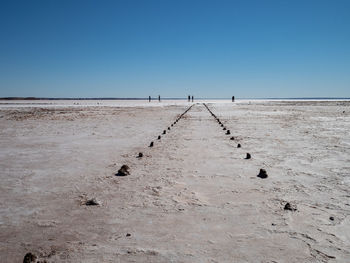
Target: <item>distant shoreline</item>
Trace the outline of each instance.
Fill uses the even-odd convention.
[[[0,100],[4,100],[8,101],[15,100],[147,100],[150,98],[102,98],[56,98],[34,97],[2,97]],[[236,100],[350,100],[350,97],[292,97],[290,98],[236,98]],[[231,100],[231,98],[195,98],[195,100]],[[161,98],[161,100],[187,100],[187,96],[185,99],[185,97],[183,98]],[[159,100],[157,99],[159,98],[155,97],[151,99],[154,100]]]

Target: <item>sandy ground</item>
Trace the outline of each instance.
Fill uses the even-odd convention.
[[[0,169],[1,173],[0,196],[0,262],[22,262],[27,251],[35,254],[40,262],[350,262],[350,101],[301,101],[242,101],[237,103],[206,103],[232,134],[228,136],[202,104],[195,104],[176,125],[170,126],[192,103],[166,103],[107,105],[94,103],[81,105],[69,101],[63,105],[3,104],[0,108]],[[123,177],[114,175],[123,164],[130,166],[130,175]],[[265,180],[257,177],[260,168],[265,168],[269,176]],[[87,207],[84,202],[95,197],[100,205]],[[298,210],[292,211],[283,209],[287,201]],[[162,136],[162,131],[169,126],[171,130]],[[245,159],[246,153],[251,153],[252,159]],[[145,155],[141,158],[136,158],[139,152]],[[147,147],[154,140],[154,148]],[[239,142],[243,147],[237,148]]]

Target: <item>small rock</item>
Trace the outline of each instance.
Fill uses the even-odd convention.
[[[37,256],[29,252],[24,256],[23,263],[30,263],[34,262],[32,263],[36,262]]]
[[[230,140],[234,140],[234,137],[231,137]]]
[[[158,137],[158,140],[162,139],[161,138],[160,134]]]
[[[100,202],[94,198],[90,199],[85,202],[85,205],[90,206],[95,206],[100,205]]]
[[[149,147],[153,147],[154,145],[154,143],[152,141],[149,146]]]
[[[166,130],[163,130],[163,134],[166,134]]]
[[[142,158],[143,157],[143,153],[141,152],[138,154],[138,158]]]
[[[284,207],[284,210],[294,211],[298,210],[297,209],[295,205],[292,205],[288,202],[287,202]]]
[[[131,235],[132,234],[128,233],[127,232],[126,237],[130,237]]]
[[[268,177],[267,173],[265,169],[260,169],[259,174],[258,173],[257,177],[264,179]]]
[[[223,130],[226,130],[226,127],[224,127]]]
[[[173,127],[173,124],[171,124],[171,127]]]
[[[237,148],[241,148],[241,144],[239,144],[238,143]]]
[[[170,130],[170,127],[168,127],[168,130]]]
[[[126,165],[124,165],[118,170],[118,174],[117,172],[116,176],[126,176],[130,174],[129,169],[130,168]]]
[[[247,152],[245,160],[246,159],[251,159],[251,156],[249,152],[248,154]]]
[[[332,216],[328,218],[332,221],[334,221],[334,217]]]
[[[221,122],[221,127],[225,127],[224,126]]]
[[[226,135],[230,135],[230,130],[227,130],[226,133]]]

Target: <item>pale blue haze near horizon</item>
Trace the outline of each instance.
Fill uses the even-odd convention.
[[[159,1],[67,1],[63,0],[15,1],[0,1],[0,97],[16,96],[57,97],[144,97],[161,95],[165,97],[184,97],[191,93],[196,97],[221,98],[233,96],[255,98],[268,97],[350,97],[350,0],[325,1],[321,0],[287,1],[274,1],[270,0],[248,1],[165,0]]]

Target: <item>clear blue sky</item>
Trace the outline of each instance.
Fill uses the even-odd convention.
[[[350,97],[350,0],[333,0],[297,1],[269,0],[245,1],[165,0],[153,1],[149,0],[101,1],[47,0],[5,1],[1,0],[0,5],[0,96],[81,97],[141,97],[161,95],[165,97],[183,97],[193,93],[196,97],[229,97],[233,95],[240,97]]]

